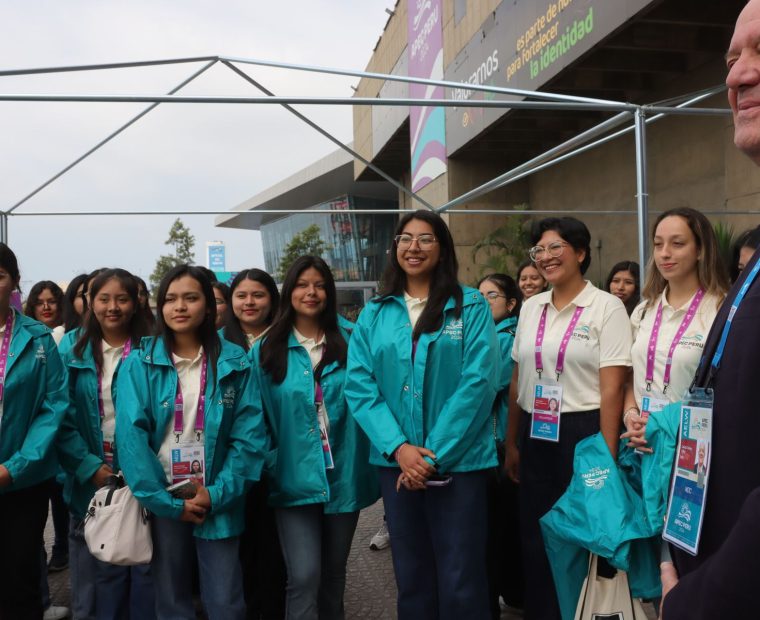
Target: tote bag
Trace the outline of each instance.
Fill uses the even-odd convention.
[[[125,482],[121,472],[112,482],[96,491],[85,518],[84,535],[90,553],[99,560],[112,564],[126,566],[151,563],[153,547],[148,513],[138,502]]]
[[[647,617],[639,600],[632,597],[628,581],[627,574],[623,571],[615,569],[615,575],[611,578],[607,578],[598,574],[598,556],[590,553],[589,570],[583,586],[576,610],[575,620],[646,620]]]

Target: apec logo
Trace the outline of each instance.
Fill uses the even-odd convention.
[[[609,476],[610,472],[609,468],[603,468],[598,467],[593,467],[581,475],[586,486],[593,489],[598,490],[603,488],[606,480]]]
[[[462,340],[463,336],[463,323],[461,318],[455,319],[451,319],[444,329],[442,334],[449,336],[453,340]]]

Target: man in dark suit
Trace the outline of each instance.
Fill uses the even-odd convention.
[[[713,440],[710,457],[711,469],[699,550],[696,558],[672,547],[674,564],[667,562],[662,564],[663,597],[662,620],[760,617],[760,606],[757,599],[757,585],[760,581],[760,462],[756,443],[760,435],[760,413],[758,407],[760,364],[760,276],[749,288],[734,316],[718,373],[712,373],[710,366],[724,327],[738,292],[760,257],[757,251],[729,293],[717,316],[705,346],[695,385],[714,388]],[[727,55],[728,75],[726,80],[735,129],[734,143],[760,166],[760,0],[750,0],[739,16]]]

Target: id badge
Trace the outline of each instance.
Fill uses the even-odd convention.
[[[670,400],[663,394],[656,391],[644,390],[642,397],[642,403],[640,415],[646,421],[650,415],[659,413],[668,405],[670,404]]]
[[[530,432],[530,438],[544,441],[559,442],[563,387],[558,383],[546,380],[534,383],[534,394]]]
[[[113,437],[104,437],[102,444],[104,459],[106,463],[109,467],[113,467],[114,455],[114,444]]]
[[[671,485],[663,539],[692,555],[697,555],[703,521],[711,458],[713,402],[712,390],[700,388],[686,394],[682,403],[677,454],[674,474]]]
[[[326,422],[324,410],[320,402],[317,406],[317,412],[323,456],[326,469],[334,469],[334,462],[329,439],[329,435]]]
[[[203,443],[194,442],[192,443],[178,444],[171,450],[171,461],[172,485],[189,479],[196,481],[200,484],[204,484],[205,476],[205,452]]]

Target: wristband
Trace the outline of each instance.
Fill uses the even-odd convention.
[[[398,459],[397,457],[400,450],[405,444],[407,442],[405,442],[401,444],[393,451],[392,456],[394,460],[398,463]]]

